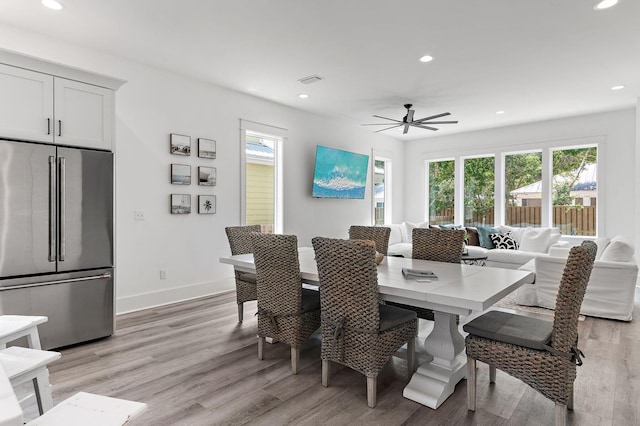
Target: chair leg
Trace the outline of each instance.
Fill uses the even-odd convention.
[[[489,373],[490,383],[495,383],[496,381],[496,367],[489,365]]]
[[[370,408],[375,408],[376,404],[377,390],[377,377],[371,377],[367,376],[367,403]]]
[[[322,364],[322,380],[321,378],[323,388],[324,387],[328,387],[329,385],[330,367],[331,365],[329,360],[322,359]]]
[[[41,415],[52,408],[53,408],[53,404],[50,385],[48,377],[49,375],[47,368],[41,368],[34,379],[33,378],[33,383],[39,412]]]
[[[476,407],[476,381],[477,377],[476,364],[476,360],[467,354],[467,402],[468,410],[475,411]]]
[[[238,322],[243,322],[243,303],[238,303]]]
[[[407,365],[408,377],[410,380],[415,370],[415,338],[412,337],[407,343]]]
[[[567,413],[567,406],[565,405],[560,404],[556,403],[555,407],[556,426],[564,426],[566,425]]]
[[[300,350],[299,346],[298,348],[292,346],[291,349],[291,366],[292,374],[294,375],[298,374],[300,355]]]
[[[261,336],[258,336],[258,358],[259,360],[263,360],[264,358],[264,350],[265,338]]]
[[[568,400],[567,407],[569,410],[573,410],[574,396],[574,387],[572,384],[571,392]]]

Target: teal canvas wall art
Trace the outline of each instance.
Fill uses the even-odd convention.
[[[318,198],[330,198],[363,199],[365,196],[366,182],[369,160],[369,156],[367,155],[350,152],[318,145],[316,152],[312,196]]]

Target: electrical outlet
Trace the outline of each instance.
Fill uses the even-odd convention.
[[[134,217],[136,221],[143,221],[145,220],[144,211],[134,211]]]
[[[161,269],[160,272],[160,278],[161,280],[165,280],[167,277],[167,271],[165,269]]]

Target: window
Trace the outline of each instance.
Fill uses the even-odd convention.
[[[494,199],[495,177],[495,160],[492,155],[491,157],[486,157],[470,158],[464,159],[464,226],[494,225]]]
[[[434,161],[428,163],[428,180],[427,184],[428,190],[428,219],[429,223],[434,225],[441,224],[450,224],[454,222],[455,194],[455,160],[445,160],[443,161]]]
[[[506,225],[518,227],[557,227],[564,236],[597,236],[602,229],[598,230],[599,205],[597,187],[598,151],[603,149],[599,138],[584,138],[584,143],[575,146],[575,140],[568,141],[566,145],[553,141],[519,146],[520,150],[490,153],[479,153],[472,157],[461,153],[450,160],[426,160],[425,165],[427,195],[426,205],[429,224],[462,224],[466,226],[491,225]]]
[[[542,153],[538,152],[509,154],[505,156],[505,212],[504,221],[506,225],[517,227],[540,227],[542,223]]]
[[[391,171],[391,160],[378,157],[374,158],[373,191],[374,195],[373,199],[374,219],[374,225],[382,225],[391,223],[391,187],[390,183]]]
[[[552,220],[553,226],[560,228],[562,234],[566,235],[587,236],[596,236],[597,188],[597,147],[587,147],[585,148],[554,150],[552,154],[553,169],[552,190]]]
[[[260,225],[263,233],[281,233],[283,228],[282,221],[282,187],[281,152],[284,138],[248,129],[244,127],[257,127],[261,130],[265,129],[270,130],[269,126],[260,125],[256,123],[242,122],[243,126],[241,133],[242,141],[242,168],[241,223],[248,225]]]

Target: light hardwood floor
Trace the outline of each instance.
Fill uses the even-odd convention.
[[[554,404],[529,387],[499,371],[496,385],[489,385],[487,366],[479,362],[477,412],[466,410],[466,381],[462,380],[451,397],[436,411],[402,397],[402,390],[407,382],[405,361],[395,358],[387,364],[378,379],[378,406],[371,410],[366,405],[366,377],[347,368],[334,365],[329,389],[321,386],[320,347],[319,336],[312,340],[302,349],[300,373],[296,376],[290,374],[289,348],[281,344],[267,345],[263,362],[257,359],[255,303],[245,303],[244,323],[238,324],[234,292],[118,316],[116,334],[112,337],[62,350],[62,360],[50,365],[54,404],[80,391],[145,402],[150,406],[143,415],[130,422],[131,426],[150,425],[285,424],[336,425],[549,425],[554,423]],[[580,323],[580,346],[586,355],[583,366],[579,367],[575,390],[575,410],[569,416],[573,425],[640,425],[640,304],[636,296],[635,320],[629,323],[588,317]]]

